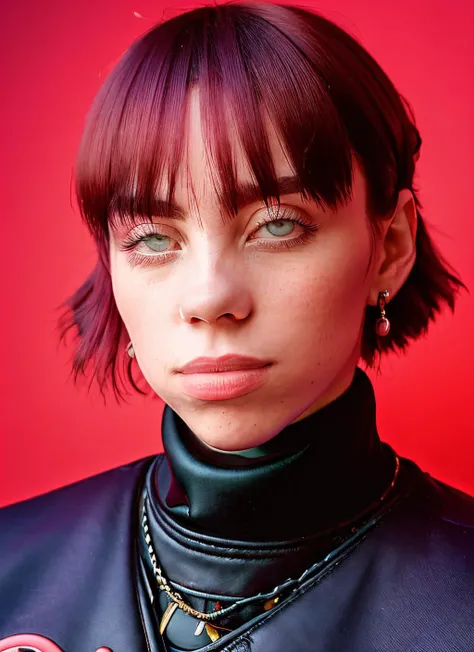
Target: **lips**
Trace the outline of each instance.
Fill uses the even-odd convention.
[[[253,357],[234,354],[228,354],[217,358],[207,357],[200,357],[191,361],[179,369],[178,372],[184,374],[207,373],[217,373],[221,372],[245,370],[261,368],[271,363],[269,361],[263,360]]]
[[[260,388],[267,380],[271,362],[253,357],[235,354],[228,354],[217,358],[207,357],[196,358],[178,370],[178,376],[181,391],[192,398],[207,401],[219,401],[231,399],[243,396]]]

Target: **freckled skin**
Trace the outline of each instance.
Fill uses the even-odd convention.
[[[297,223],[288,235],[275,235],[265,226],[258,231],[258,250],[247,241],[258,221],[267,215],[263,202],[244,208],[234,224],[223,226],[216,198],[203,162],[205,158],[197,97],[194,91],[190,101],[188,144],[190,178],[195,189],[203,228],[199,228],[195,208],[189,205],[185,175],[179,175],[175,201],[188,208],[189,217],[186,223],[158,218],[157,224],[166,226],[167,245],[177,253],[171,260],[145,269],[131,266],[124,252],[118,250],[119,234],[111,233],[110,247],[112,283],[116,303],[133,345],[140,370],[154,391],[179,414],[192,431],[207,444],[221,450],[240,450],[265,443],[289,424],[310,414],[337,397],[350,385],[360,354],[362,327],[367,304],[376,305],[378,291],[389,287],[392,297],[407,277],[414,260],[409,251],[410,237],[391,241],[390,259],[383,245],[390,223],[377,243],[371,266],[368,270],[372,238],[366,211],[365,179],[355,164],[352,201],[336,213],[322,212],[315,202],[304,202],[298,194],[281,196],[281,204],[304,212],[320,229],[305,242],[291,248],[265,249],[265,242],[279,238],[290,241],[305,230]],[[254,356],[274,362],[262,387],[241,397],[224,401],[201,401],[182,394],[179,378],[171,371],[198,356],[219,355],[229,352]],[[412,194],[402,190],[396,212],[399,233],[414,232]],[[275,133],[269,128],[269,136],[278,177],[292,173]],[[251,180],[243,155],[236,144],[238,180]],[[179,314],[180,306],[187,318],[183,321]]]

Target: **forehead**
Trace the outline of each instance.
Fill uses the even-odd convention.
[[[178,204],[194,204],[196,208],[206,202],[218,202],[218,190],[217,163],[206,146],[205,127],[201,114],[199,96],[199,88],[190,91],[185,126],[185,156],[178,170],[175,196]],[[234,173],[240,187],[249,189],[256,181],[248,162],[248,158],[238,135],[235,117],[228,111],[222,120],[221,128],[225,130],[231,148]],[[281,185],[283,191],[295,192],[295,183],[288,183],[289,179],[295,177],[295,173],[283,144],[268,115],[262,111],[262,115],[276,176],[287,181]],[[159,193],[163,194],[167,191],[166,184],[167,174],[164,174],[158,187]],[[245,195],[251,197],[253,193],[243,192],[241,197],[245,201]]]

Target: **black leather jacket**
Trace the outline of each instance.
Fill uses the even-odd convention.
[[[411,460],[401,458],[401,481],[392,507],[371,531],[325,569],[301,585],[287,600],[204,648],[202,652],[274,652],[472,652],[474,648],[474,498],[424,474]],[[139,526],[139,498],[146,473],[155,458],[147,458],[0,510],[0,652],[10,649],[74,652],[94,652],[103,646],[115,652],[161,651],[166,649],[151,620],[149,602],[139,575],[136,536]]]

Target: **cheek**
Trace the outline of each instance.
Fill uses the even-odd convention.
[[[150,278],[146,279],[142,273],[135,273],[120,263],[112,276],[115,300],[119,313],[127,331],[129,338],[133,340],[135,352],[140,372],[153,389],[160,395],[163,389],[169,361],[167,355],[163,353],[168,349],[163,346],[163,342],[169,342],[171,329],[166,319],[166,307],[173,297],[166,295],[166,283],[157,288]]]
[[[147,332],[159,333],[160,329],[160,315],[162,319],[165,312],[162,308],[166,306],[166,284],[158,290],[153,285],[151,277],[139,272],[132,271],[124,261],[117,258],[115,264],[111,266],[112,284],[116,306],[130,336],[138,346],[141,338],[145,338]]]
[[[128,273],[118,256],[111,255],[111,278],[114,297],[118,311],[126,327],[130,330],[133,325],[133,316],[137,312],[134,310],[136,302],[140,300],[135,288],[136,284],[132,275]]]
[[[319,251],[315,250],[310,258],[303,265],[287,271],[286,276],[280,276],[272,292],[274,310],[280,319],[290,324],[301,325],[310,320],[312,324],[325,322],[333,325],[334,321],[343,318],[347,321],[359,321],[365,308],[370,281],[370,276],[368,268],[370,253],[370,244],[364,234],[360,234],[359,241],[347,234],[346,239],[334,238],[334,242],[327,242]]]

